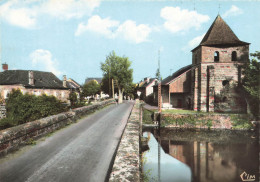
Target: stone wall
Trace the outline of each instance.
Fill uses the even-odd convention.
[[[0,119],[7,117],[6,116],[6,110],[5,105],[1,105],[0,103]]]
[[[249,45],[243,46],[226,46],[214,47],[202,46],[193,51],[193,63],[191,85],[191,93],[193,100],[193,109],[197,111],[203,111],[207,112],[210,111],[227,112],[231,112],[244,113],[246,110],[246,104],[244,98],[242,98],[240,94],[236,88],[241,81],[241,66],[249,60]],[[215,51],[219,53],[219,60],[216,62],[214,62],[214,55]],[[232,55],[233,51],[236,53],[236,58],[234,62]],[[197,61],[195,65],[195,56],[198,61]]]
[[[126,127],[120,142],[112,170],[109,181],[112,182],[117,182],[121,181],[128,182],[139,182],[140,180],[140,166],[139,149],[140,133],[139,135],[140,127],[140,106],[139,101],[136,101],[132,111]]]
[[[238,120],[244,120],[250,125],[251,125],[249,121],[251,116],[250,116],[246,114],[230,114],[204,113],[184,114],[173,114],[163,113],[161,116],[161,124],[166,126],[169,127],[192,128],[202,128],[209,129],[207,128],[216,129],[232,129],[236,128],[237,119]],[[156,115],[158,115],[156,112],[154,117],[158,117]],[[247,128],[240,128],[243,129],[249,129]]]
[[[111,99],[110,100],[104,101],[100,103],[71,110],[71,111],[44,118],[34,121],[3,130],[0,131],[0,156],[1,156],[18,149],[22,146],[27,144],[30,140],[38,138],[54,131],[67,125],[76,121],[77,119],[86,114],[94,111],[105,106],[114,102],[114,101],[115,100]]]

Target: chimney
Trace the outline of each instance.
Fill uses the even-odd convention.
[[[2,63],[2,67],[3,71],[9,70],[8,69],[8,64],[4,63],[3,65]]]
[[[29,83],[30,85],[34,85],[34,76],[33,71],[29,71]]]
[[[67,79],[66,75],[63,75],[63,87],[67,87],[66,81],[67,83]]]

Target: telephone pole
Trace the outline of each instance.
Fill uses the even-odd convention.
[[[162,106],[161,99],[161,81],[160,66],[160,49],[158,52],[158,68],[159,72],[158,85],[158,109],[159,115],[161,112],[161,104]]]

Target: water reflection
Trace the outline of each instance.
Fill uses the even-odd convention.
[[[144,171],[151,170],[150,181],[174,181],[178,182],[183,181],[209,182],[242,181],[240,176],[244,171],[248,174],[255,175],[257,182],[258,178],[259,155],[258,154],[259,150],[258,141],[258,137],[256,133],[241,132],[219,131],[212,132],[204,131],[194,131],[161,129],[161,131],[155,130],[147,131],[143,134],[149,138],[148,143],[150,150],[144,153],[147,160],[144,166]]]

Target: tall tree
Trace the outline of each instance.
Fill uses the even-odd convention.
[[[250,62],[246,63],[243,67],[243,74],[244,76],[242,80],[242,85],[246,94],[247,99],[249,102],[250,111],[257,117],[259,117],[260,101],[260,56],[260,52],[256,51],[256,53],[251,53],[250,55],[253,57]]]
[[[117,86],[119,95],[118,102],[121,103],[122,103],[123,98],[123,94],[126,88],[127,88],[132,84],[133,76],[133,69],[130,68],[131,64],[131,63],[127,57],[120,57],[116,55],[114,51],[112,51],[106,58],[105,62],[103,63],[101,63],[101,69],[103,72],[103,80],[107,80],[109,83],[109,79],[113,79]]]

